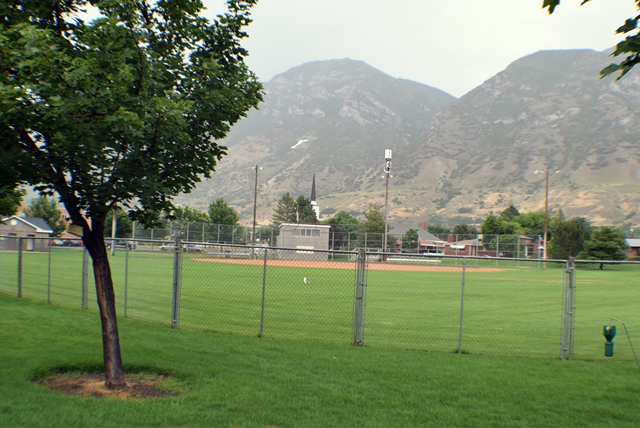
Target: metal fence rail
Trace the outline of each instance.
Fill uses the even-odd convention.
[[[480,257],[381,253],[377,251],[326,251],[241,245],[195,243],[177,240],[168,245],[166,241],[136,240],[117,249],[110,257],[118,315],[181,329],[209,331],[286,339],[317,340],[332,343],[430,351],[568,359],[604,359],[603,326],[615,319],[624,321],[631,341],[640,347],[640,321],[637,310],[640,302],[640,263],[573,261]],[[26,251],[24,245],[17,245],[16,250],[0,250],[0,293],[79,309],[98,310],[91,263],[83,246],[48,246],[46,252]],[[626,337],[616,340],[614,359],[628,361],[635,359]]]

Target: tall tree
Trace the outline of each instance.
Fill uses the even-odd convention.
[[[501,233],[501,223],[497,216],[496,217],[491,210],[487,215],[482,225],[480,230],[483,235],[495,235]]]
[[[512,204],[507,208],[500,213],[499,217],[500,221],[513,222],[516,217],[520,215],[520,213],[516,207]]]
[[[210,204],[208,210],[210,222],[214,224],[231,225],[237,225],[239,221],[239,214],[233,208],[228,206],[227,202],[222,198],[218,198]]]
[[[296,202],[291,196],[289,192],[286,192],[278,202],[274,209],[274,213],[272,217],[272,223],[274,226],[278,226],[283,223],[296,223]]]
[[[592,229],[587,219],[575,217],[568,220],[561,220],[554,222],[552,229],[552,237],[549,241],[547,250],[551,258],[558,259],[567,259],[570,257],[576,257],[584,248],[585,242],[589,241]]]
[[[602,226],[592,232],[590,240],[586,243],[583,250],[578,256],[578,258],[590,260],[626,260],[626,255],[625,250],[628,246],[623,232],[613,227],[606,226]],[[602,270],[604,265],[601,262],[600,269]]]
[[[600,73],[602,77],[620,71],[619,79],[627,73],[636,65],[640,62],[640,30],[638,30],[638,23],[640,19],[640,14],[634,17],[626,19],[625,23],[616,30],[616,34],[626,34],[635,32],[635,34],[626,36],[625,39],[617,44],[615,49],[611,56],[615,57],[621,55],[627,55],[621,63],[613,63],[603,69]],[[556,7],[560,4],[560,0],[543,0],[543,7],[548,9],[549,14],[553,13]],[[638,9],[640,9],[640,0],[633,0],[636,4]],[[583,5],[591,0],[582,0]]]
[[[316,213],[311,204],[310,198],[301,195],[296,199],[297,221],[298,223],[309,224],[315,224],[318,222]]]
[[[374,203],[369,203],[368,208],[364,213],[365,220],[363,223],[363,230],[366,235],[366,246],[372,248],[382,248],[383,246],[385,229],[384,216],[381,205]]]
[[[227,149],[217,144],[235,123],[262,100],[262,86],[243,61],[247,53],[240,43],[246,34],[243,30],[250,21],[250,10],[257,0],[227,0],[228,11],[211,22],[201,15],[203,4],[198,0],[164,1],[143,0],[139,1],[34,0],[1,2],[0,51],[0,138],[3,165],[11,165],[8,173],[3,172],[2,182],[9,176],[15,184],[28,183],[45,192],[57,192],[74,224],[82,227],[84,244],[92,259],[102,329],[105,383],[108,388],[126,388],[122,366],[113,284],[104,238],[106,215],[116,206],[128,208],[130,218],[152,227],[161,212],[171,212],[173,197],[182,192],[190,192],[203,177],[209,178]],[[101,16],[87,23],[79,13],[88,3],[97,7]]]
[[[67,223],[62,217],[59,207],[55,199],[47,197],[46,195],[42,195],[32,200],[29,206],[29,215],[36,218],[41,218],[45,220],[53,230],[52,236],[58,236],[64,232],[67,228]]]
[[[25,193],[23,189],[19,188],[0,188],[0,217],[5,216],[10,216],[15,214],[18,210],[22,203]]]

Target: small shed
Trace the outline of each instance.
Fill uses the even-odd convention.
[[[328,260],[328,253],[324,252],[315,252],[314,250],[329,250],[329,237],[330,225],[324,225],[284,223],[280,225],[280,231],[277,242],[278,252],[278,257],[282,259],[303,260],[311,260],[324,261]]]
[[[50,234],[54,232],[44,219],[40,218],[22,217],[14,215],[10,217],[4,218],[0,221],[0,250],[9,250],[16,251],[18,248],[18,238],[22,238],[22,249],[26,251],[46,252],[48,248]]]
[[[629,246],[629,248],[625,251],[628,257],[636,257],[640,256],[640,239],[629,238],[625,240]]]

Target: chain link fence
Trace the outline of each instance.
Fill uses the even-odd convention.
[[[332,343],[430,351],[566,359],[604,359],[604,326],[618,325],[614,358],[626,361],[635,360],[634,344],[640,346],[640,321],[637,310],[640,302],[640,263],[546,260],[502,257],[383,253],[377,251],[326,251],[258,245],[246,245],[182,241],[178,238],[172,242],[144,239],[116,242],[110,258],[116,296],[116,310],[121,316],[183,329],[289,339],[317,340]],[[96,298],[90,259],[82,246],[47,246],[45,251],[27,251],[20,241],[16,250],[0,250],[0,292],[47,303],[97,311]]]

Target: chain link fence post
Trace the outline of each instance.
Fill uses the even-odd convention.
[[[466,260],[466,258],[462,258],[462,266],[461,289],[461,299],[460,310],[459,329],[458,346],[457,353],[460,354],[462,353],[463,326],[464,305],[465,289]]]
[[[366,263],[366,249],[360,249],[357,258],[357,265],[355,287],[354,310],[354,317],[353,328],[354,340],[353,344],[356,346],[363,346],[364,320],[364,308]]]
[[[266,286],[267,260],[268,254],[268,247],[265,247],[264,250],[263,274],[262,289],[261,306],[260,329],[259,337],[262,338],[264,335],[264,318],[265,308]]]
[[[47,285],[47,304],[51,304],[51,251],[52,245],[48,245],[48,264]]]
[[[173,277],[172,313],[172,322],[171,326],[174,330],[179,328],[179,301],[180,291],[181,269],[181,258],[182,246],[179,232],[175,240],[175,245]]]
[[[567,262],[565,269],[565,280],[563,286],[563,302],[562,325],[560,359],[565,360],[571,360],[573,353],[573,325],[574,305],[575,273],[575,260],[572,256]]]
[[[18,289],[17,290],[17,294],[18,298],[22,298],[22,238],[17,238],[18,261],[18,274],[17,281],[18,281],[17,285]]]
[[[88,310],[88,253],[86,249],[83,249],[82,270],[81,296],[81,306],[82,310]],[[112,246],[113,248],[113,241]]]
[[[130,250],[128,245],[127,244],[125,251],[125,267],[124,290],[124,317],[127,318],[128,300],[128,276],[129,258],[129,254]]]

